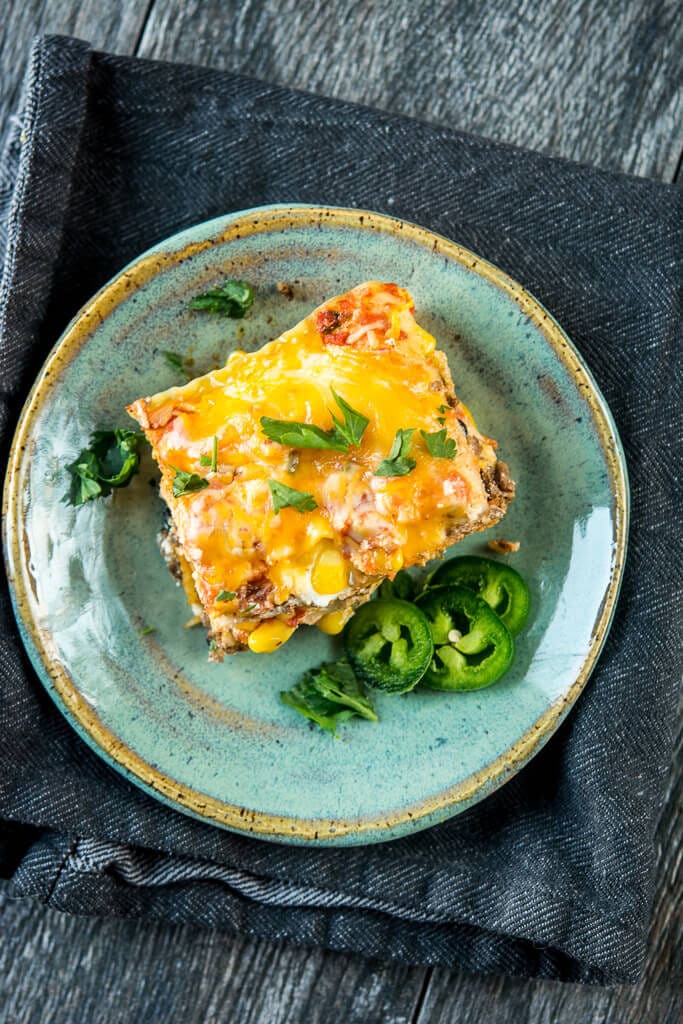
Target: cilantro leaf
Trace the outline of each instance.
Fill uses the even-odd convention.
[[[400,569],[393,580],[384,579],[377,591],[376,594],[379,599],[397,599],[407,601],[412,601],[416,595],[416,589],[415,580],[405,569]]]
[[[209,486],[209,481],[195,473],[190,473],[180,470],[175,467],[170,467],[175,470],[175,476],[173,482],[172,492],[174,497],[179,497],[186,494],[199,491]]]
[[[331,388],[335,401],[343,413],[343,420],[332,414],[334,426],[331,430],[325,430],[315,425],[294,421],[278,420],[263,416],[260,421],[265,436],[269,439],[291,447],[334,450],[347,453],[350,446],[360,444],[364,432],[369,422],[367,418],[353,408]]]
[[[70,490],[66,500],[76,507],[96,498],[109,495],[113,489],[126,486],[138,471],[139,465],[139,445],[144,435],[136,431],[124,428],[111,431],[95,431],[91,436],[89,448],[83,449],[74,462],[66,467],[72,478]]]
[[[452,459],[456,454],[457,450],[455,441],[447,436],[447,431],[445,427],[443,429],[434,433],[428,433],[423,430],[420,431],[429,452],[432,456],[437,458]]]
[[[211,454],[200,454],[200,465],[210,467],[212,472],[217,472],[218,441],[217,436],[214,436],[212,442],[212,450]]]
[[[268,484],[272,495],[274,512],[278,514],[283,507],[295,507],[299,512],[312,511],[318,507],[312,495],[306,492],[299,491],[272,479],[268,479]]]
[[[179,373],[184,373],[185,371],[183,357],[177,353],[168,350],[164,350],[163,354],[169,366]]]
[[[244,281],[228,280],[213,290],[193,297],[189,304],[189,309],[234,318],[243,318],[254,302],[254,293],[251,287]]]
[[[338,725],[356,715],[372,721],[378,720],[372,704],[360,682],[356,678],[348,662],[343,660],[336,663],[323,664],[319,668],[310,670],[288,691],[281,691],[280,696],[281,701],[336,736]]]
[[[331,388],[332,394],[336,403],[342,411],[344,419],[342,423],[333,413],[332,418],[335,425],[335,431],[349,446],[360,444],[365,430],[369,423],[369,419],[351,407],[335,390]]]
[[[236,593],[226,590],[221,590],[214,600],[218,601],[231,601],[236,597]]]
[[[407,475],[417,466],[415,460],[407,456],[411,447],[414,428],[398,430],[387,458],[383,459],[375,471],[374,476],[393,477]]]
[[[273,419],[269,417],[261,417],[260,421],[263,432],[268,439],[290,447],[335,450],[343,452],[348,451],[348,443],[342,438],[337,435],[335,430],[325,431],[317,426],[293,421],[285,421]]]

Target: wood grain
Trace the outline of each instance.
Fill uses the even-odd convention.
[[[551,1024],[569,1022],[580,1024],[679,1024],[683,1016],[683,959],[680,954],[683,929],[683,735],[681,731],[664,808],[657,834],[656,849],[658,868],[649,943],[649,953],[644,976],[637,985],[602,989],[540,981],[530,982],[507,978],[483,979],[457,972],[438,970],[431,973],[416,1024],[448,1024],[461,1020],[467,1024]]]
[[[0,1021],[15,1024],[200,1024],[293,1024],[328,1024],[333,1020],[349,1024],[410,1024],[426,971],[365,960],[318,950],[304,950],[189,927],[110,920],[75,919],[24,901],[10,901],[5,894],[0,900],[4,940],[0,945]]]
[[[7,130],[9,113],[15,110],[30,38],[36,32],[66,32],[115,51],[209,64],[426,119],[601,166],[671,180],[681,163],[683,100],[677,64],[683,43],[683,23],[674,0],[537,0],[474,2],[438,0],[159,0],[139,3],[134,0],[13,0],[0,23],[0,141]],[[672,1024],[680,1019],[681,968],[674,955],[680,944],[683,767],[679,758],[658,836],[658,877],[647,971],[640,985],[605,990],[402,967],[171,925],[73,918],[0,894],[0,1024],[116,1024],[120,1022],[291,1024],[337,1021],[394,1024]]]
[[[9,4],[3,4],[3,15],[0,19],[0,153],[9,129],[9,118],[18,111],[21,86],[31,41],[35,35],[45,33],[59,33],[90,40],[95,46],[121,52],[133,52],[138,42],[151,0],[140,2],[133,0],[109,0],[105,3],[94,0],[11,0]]]
[[[227,0],[168,0],[154,4],[140,44],[140,54],[207,64],[414,116],[615,170],[671,180],[683,143],[683,94],[676,71],[683,48],[683,25],[678,0],[564,0],[548,3],[537,0],[473,2],[398,0],[307,0]]]

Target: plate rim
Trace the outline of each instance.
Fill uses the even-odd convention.
[[[522,768],[555,732],[585,687],[607,637],[615,611],[624,570],[628,538],[629,494],[626,459],[612,414],[588,367],[559,323],[530,292],[497,266],[444,236],[406,220],[360,208],[287,203],[240,210],[193,225],[153,245],[116,274],[75,314],[52,348],[29,393],[19,417],[9,455],[3,497],[3,547],[8,584],[19,631],[41,683],[81,738],[114,769],[167,805],[208,823],[260,838],[309,845],[349,845],[387,840],[445,819],[486,796]],[[436,794],[381,815],[373,814],[347,819],[310,819],[250,810],[205,794],[175,780],[144,760],[102,723],[58,658],[50,633],[36,622],[31,611],[27,560],[27,540],[21,519],[22,465],[30,429],[58,378],[97,327],[130,293],[178,261],[241,237],[322,221],[358,230],[374,230],[413,241],[456,262],[490,282],[511,297],[549,344],[588,404],[607,467],[613,503],[614,536],[609,580],[592,632],[590,648],[572,685],[533,722],[519,739],[480,770]]]

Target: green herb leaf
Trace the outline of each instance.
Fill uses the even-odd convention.
[[[176,372],[181,373],[185,372],[183,357],[177,353],[166,350],[163,353],[167,362]]]
[[[335,450],[348,453],[350,445],[359,445],[369,420],[346,403],[335,391],[331,389],[335,401],[343,413],[343,421],[332,414],[334,426],[331,430],[324,430],[317,426],[295,421],[276,420],[269,417],[262,417],[260,421],[265,436],[269,439],[290,447]]]
[[[226,590],[221,590],[216,597],[216,601],[230,601],[236,598],[236,593]]]
[[[252,306],[254,301],[254,293],[251,287],[244,281],[229,280],[220,286],[208,292],[196,296],[189,302],[189,309],[196,311],[200,311],[232,318],[242,318]]]
[[[407,475],[417,466],[415,460],[408,457],[412,442],[412,436],[415,428],[398,429],[388,457],[381,461],[374,475],[385,477],[393,477]]]
[[[151,626],[147,626],[139,632],[138,636],[141,637],[155,632],[155,627]]]
[[[302,512],[316,510],[317,504],[311,494],[294,489],[269,478],[268,482],[273,501],[273,507],[276,514],[284,507],[293,507]]]
[[[369,423],[369,419],[351,407],[335,390],[331,388],[332,394],[344,417],[342,422],[332,413],[336,433],[350,446],[360,444],[365,430]]]
[[[348,451],[348,443],[342,438],[337,435],[336,430],[325,431],[316,426],[293,421],[284,421],[272,419],[268,417],[261,417],[260,421],[263,432],[268,439],[290,447],[316,449],[326,449],[344,452]]]
[[[423,430],[420,431],[429,452],[432,456],[437,458],[452,459],[455,455],[457,450],[455,441],[447,436],[447,431],[445,427],[443,429],[434,433],[428,433]]]
[[[209,481],[195,473],[189,473],[172,467],[175,471],[172,491],[174,497],[179,497],[186,494],[199,491],[209,486]]]
[[[66,467],[72,478],[70,492],[66,499],[72,504],[78,506],[96,498],[109,495],[112,489],[126,486],[138,471],[139,465],[139,446],[144,435],[136,431],[128,429],[116,429],[112,431],[96,431],[91,435],[90,447],[83,450],[72,464]]]
[[[381,584],[377,591],[377,595],[379,599],[392,599],[396,598],[401,600],[410,601],[414,600],[416,588],[414,578],[405,570],[403,569],[398,571],[393,580],[385,579]]]
[[[339,724],[356,715],[372,721],[379,720],[363,687],[356,678],[348,662],[343,660],[336,663],[328,663],[305,673],[296,685],[288,691],[281,691],[280,696],[282,702],[335,735]]]
[[[210,467],[212,472],[217,472],[218,442],[218,437],[214,435],[212,442],[212,449],[211,454],[200,454],[200,465]]]
[[[97,480],[85,476],[75,475],[71,485],[71,489],[68,499],[72,505],[78,506],[101,496],[106,496],[110,491],[104,490]]]

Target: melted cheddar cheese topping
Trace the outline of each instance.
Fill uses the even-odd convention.
[[[234,351],[223,368],[180,386],[134,403],[128,409],[145,430],[162,473],[161,493],[171,510],[182,557],[190,564],[197,595],[217,636],[232,628],[242,640],[266,618],[277,614],[290,628],[316,608],[306,621],[331,613],[349,596],[406,566],[421,564],[443,551],[461,524],[475,521],[488,507],[480,471],[483,464],[495,465],[494,442],[479,435],[467,410],[454,396],[445,356],[435,350],[435,339],[415,323],[411,294],[396,285],[368,282],[325,303],[292,329],[254,353]],[[369,420],[360,444],[346,452],[291,447],[266,438],[260,417],[303,422],[328,430],[333,427],[332,413],[339,414],[331,389]],[[388,456],[398,429],[415,428],[410,454],[417,466],[405,476],[387,477],[374,475],[379,463]],[[304,513],[291,506],[274,513],[269,479],[311,495],[318,507]],[[432,434],[444,427],[458,448],[453,459],[431,456],[419,430]],[[197,474],[209,482],[203,489],[174,498],[172,488],[176,469]],[[201,461],[213,452],[214,438],[218,449],[215,472]],[[216,601],[222,590],[237,595],[234,600]]]

